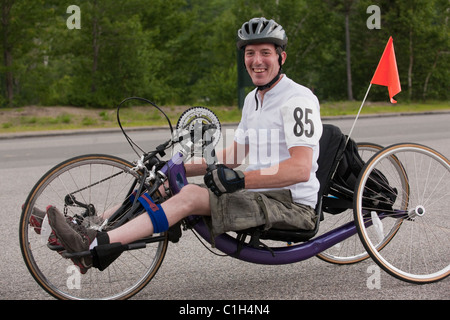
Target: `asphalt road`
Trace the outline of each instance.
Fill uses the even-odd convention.
[[[206,250],[191,233],[187,231],[178,244],[170,244],[162,266],[153,280],[135,299],[158,300],[313,300],[354,300],[448,300],[450,296],[450,279],[433,284],[418,286],[397,280],[382,271],[380,277],[380,288],[370,289],[367,284],[374,264],[371,260],[348,266],[333,265],[314,258],[295,264],[280,266],[262,266],[239,261],[229,257],[219,257]],[[72,156],[89,153],[109,153],[131,160],[137,158],[120,132],[85,133],[8,138],[0,137],[0,180],[0,213],[1,217],[0,232],[2,247],[0,251],[0,300],[51,299],[37,284],[29,274],[22,259],[19,246],[18,229],[21,207],[33,185],[52,166]],[[446,156],[450,157],[450,113],[423,115],[360,118],[351,136],[357,141],[367,141],[385,145],[402,142],[414,142],[424,144],[436,149]],[[170,137],[168,129],[130,131],[130,136],[143,148],[149,150]],[[351,119],[326,119],[324,123],[332,123],[340,127],[344,133],[348,133],[353,122]],[[234,128],[226,125],[225,130]]]

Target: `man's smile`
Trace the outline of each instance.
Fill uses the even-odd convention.
[[[257,73],[261,73],[266,71],[268,69],[264,68],[253,68],[253,70],[252,68],[253,72]]]

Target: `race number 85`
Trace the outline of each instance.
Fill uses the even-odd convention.
[[[293,129],[294,135],[298,137],[302,136],[304,134],[306,137],[311,138],[314,134],[314,124],[310,117],[312,115],[313,111],[312,109],[306,108],[304,112],[303,109],[297,106],[294,110],[294,114],[293,114],[295,121],[295,123]],[[306,125],[306,130],[305,128]]]

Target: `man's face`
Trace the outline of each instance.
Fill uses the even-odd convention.
[[[266,84],[270,82],[277,74],[280,68],[278,60],[278,55],[274,44],[264,44],[251,44],[246,46],[244,55],[245,59],[245,64],[248,72],[255,86],[261,86]],[[282,51],[282,65],[286,58],[286,53]]]

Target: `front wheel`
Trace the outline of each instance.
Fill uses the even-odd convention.
[[[95,268],[90,268],[85,272],[74,265],[71,260],[63,257],[58,251],[57,240],[51,230],[44,213],[48,205],[54,206],[66,215],[68,219],[78,219],[83,216],[87,227],[105,230],[113,228],[107,219],[112,213],[126,201],[140,177],[140,173],[130,169],[135,166],[126,160],[107,155],[84,155],[67,160],[51,169],[39,180],[30,193],[24,205],[20,222],[20,245],[23,257],[29,271],[40,286],[51,295],[59,299],[126,299],[134,295],[147,285],[156,273],[164,258],[168,244],[168,236],[162,233],[159,241],[147,244],[146,248],[130,251],[126,251],[105,270],[101,271]]]
[[[354,203],[355,221],[361,241],[372,258],[381,268],[398,279],[413,283],[422,284],[442,280],[450,274],[450,248],[448,244],[450,233],[450,223],[448,217],[448,199],[450,195],[450,163],[448,159],[429,147],[410,143],[403,143],[390,146],[377,153],[367,162],[360,175],[355,192]],[[404,173],[405,181],[399,180],[395,163],[399,164]],[[390,240],[385,247],[376,246],[380,238],[389,238]],[[397,226],[396,230],[383,228],[386,221]]]

